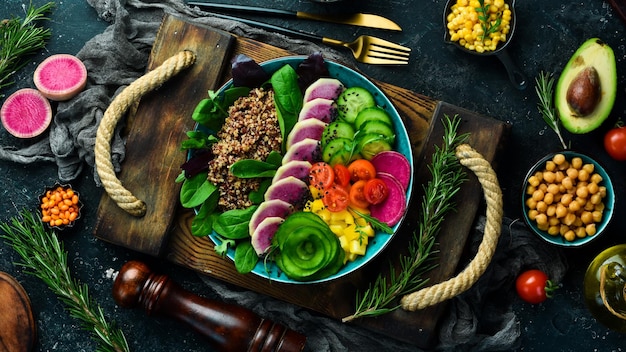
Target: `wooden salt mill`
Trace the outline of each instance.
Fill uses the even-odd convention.
[[[125,308],[133,308],[139,305],[145,309],[148,315],[155,314],[172,318],[185,323],[198,332],[207,337],[212,346],[220,351],[248,352],[298,352],[304,349],[306,337],[294,331],[259,316],[255,313],[241,306],[219,302],[198,296],[182,288],[165,275],[154,274],[145,263],[134,261],[128,261],[121,269],[115,280],[113,288],[113,296],[118,305]]]

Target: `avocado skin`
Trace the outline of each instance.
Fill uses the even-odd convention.
[[[572,56],[561,73],[555,91],[555,106],[562,124],[570,133],[581,134],[587,133],[597,128],[607,119],[611,112],[615,100],[617,88],[617,75],[616,62],[613,50],[609,45],[598,38],[592,38],[585,41]],[[569,105],[567,101],[567,92],[570,85],[580,72],[589,66],[593,66],[598,73],[600,80],[600,98],[593,112],[585,116],[579,116]]]

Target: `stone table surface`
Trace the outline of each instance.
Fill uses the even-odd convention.
[[[571,267],[553,301],[536,306],[515,302],[514,307],[519,316],[522,333],[519,351],[621,351],[625,348],[623,336],[600,325],[585,308],[582,295],[582,278],[591,259],[603,249],[625,241],[626,225],[624,221],[626,163],[612,160],[603,149],[603,135],[617,120],[626,118],[626,25],[606,1],[530,0],[516,1],[518,21],[514,40],[508,48],[510,55],[529,81],[527,89],[518,91],[509,81],[503,66],[495,57],[480,58],[461,52],[443,42],[442,12],[445,5],[443,0],[417,1],[404,0],[378,1],[345,1],[338,5],[320,4],[304,0],[240,0],[240,4],[315,11],[353,10],[381,14],[393,19],[405,29],[400,33],[385,32],[380,35],[413,48],[412,60],[407,67],[377,67],[360,64],[355,65],[367,75],[512,124],[511,134],[497,167],[505,201],[505,216],[514,219],[521,218],[520,187],[528,168],[544,154],[561,148],[556,135],[546,126],[536,108],[537,100],[534,90],[534,79],[540,71],[559,73],[575,50],[588,38],[600,37],[614,49],[617,61],[618,87],[616,103],[607,122],[594,132],[583,135],[564,134],[574,149],[584,151],[604,164],[612,178],[617,192],[616,214],[607,234],[587,247],[565,251]],[[92,236],[97,205],[103,190],[95,186],[90,169],[73,182],[73,186],[82,192],[86,201],[84,216],[79,225],[63,238],[70,265],[78,279],[89,285],[93,297],[127,334],[132,349],[139,351],[198,351],[207,349],[205,342],[189,329],[167,320],[150,318],[140,311],[123,309],[116,306],[110,295],[112,283],[104,274],[108,268],[118,269],[128,260],[143,259],[172,277],[184,287],[199,294],[208,291],[204,282],[191,271],[102,242]],[[18,260],[17,255],[3,240],[0,244],[0,269],[16,277],[30,295],[38,326],[39,337],[36,349],[42,351],[92,351],[96,347],[43,282],[25,273],[21,267],[13,264]],[[6,95],[19,88],[33,86],[31,75],[37,64],[52,53],[77,53],[87,40],[100,33],[108,26],[84,0],[60,0],[50,16],[52,36],[46,49],[32,57],[28,65],[15,76],[16,84],[0,92]],[[20,209],[35,207],[40,190],[57,181],[56,166],[51,164],[24,165],[0,161],[0,185],[2,197],[0,219],[4,221],[16,215]],[[373,30],[266,19],[271,22],[322,34],[331,29],[335,37],[348,38],[361,34],[373,34]],[[4,0],[0,5],[0,18],[22,14],[22,0]],[[0,132],[0,145],[21,145],[2,128]]]

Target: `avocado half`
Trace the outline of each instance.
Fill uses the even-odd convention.
[[[591,38],[583,43],[572,56],[560,75],[555,92],[555,106],[558,112],[562,125],[571,133],[580,134],[589,132],[600,126],[610,114],[615,100],[617,88],[617,72],[614,52],[606,43],[597,38]]]

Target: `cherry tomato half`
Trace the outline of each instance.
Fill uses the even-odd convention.
[[[310,184],[318,189],[328,189],[333,185],[335,177],[333,168],[328,164],[324,162],[318,162],[313,164],[309,172],[309,180]]]
[[[548,278],[546,274],[540,270],[534,269],[524,272],[516,279],[516,290],[519,296],[525,301],[532,304],[537,304],[542,302],[551,297],[552,293],[556,288]]]
[[[349,195],[347,190],[343,188],[336,185],[334,185],[325,189],[322,200],[324,205],[329,211],[334,212],[338,212],[347,209],[349,202]]]
[[[342,187],[348,187],[350,184],[350,180],[351,176],[349,171],[347,167],[341,164],[336,164],[333,168],[335,174],[335,178],[334,182],[338,185]]]
[[[371,204],[379,204],[383,202],[388,196],[389,192],[387,185],[384,181],[378,178],[372,178],[367,181],[364,188],[364,195],[366,200]]]
[[[365,159],[358,159],[351,162],[348,166],[348,170],[350,171],[351,179],[354,182],[361,180],[368,180],[375,177],[376,171],[374,165],[369,161]]]
[[[359,180],[352,185],[350,189],[349,195],[350,201],[350,205],[360,209],[367,209],[370,204],[367,200],[364,193],[365,187],[367,181],[363,180]]]
[[[626,161],[626,127],[617,127],[612,129],[607,132],[604,138],[604,146],[606,151],[613,159],[621,161]]]

